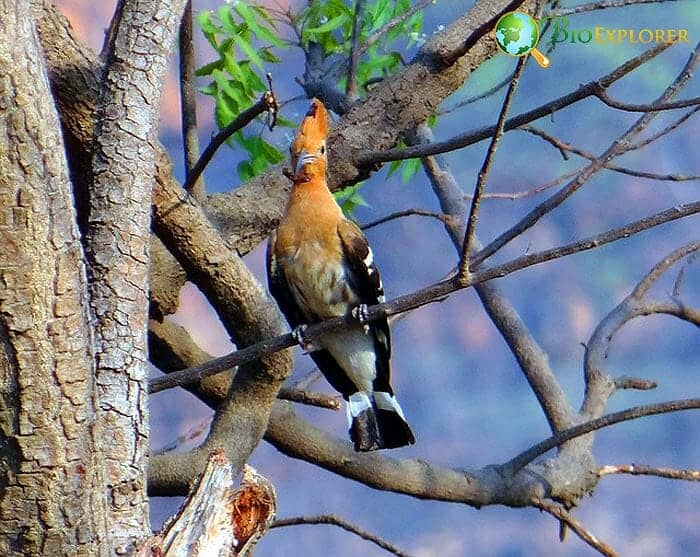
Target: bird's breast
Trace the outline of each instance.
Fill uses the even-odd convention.
[[[307,239],[285,249],[279,256],[281,266],[297,303],[309,319],[324,319],[345,315],[350,308],[357,305],[359,301],[350,286],[342,259],[333,249],[316,239]]]

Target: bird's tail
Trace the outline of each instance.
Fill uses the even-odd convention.
[[[347,405],[350,428],[350,435],[356,451],[364,452],[387,448],[395,448],[415,443],[415,439],[409,425],[406,421],[401,408],[394,396],[389,393],[376,391],[372,393],[362,392],[357,392],[350,396]]]

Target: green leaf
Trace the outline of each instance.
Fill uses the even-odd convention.
[[[387,175],[387,178],[391,177],[398,169],[401,165],[403,161],[401,160],[394,160],[396,161],[391,161]]]
[[[250,180],[254,177],[254,173],[252,165],[249,161],[241,161],[237,166],[237,172],[241,181],[246,182]]]
[[[245,40],[241,34],[233,35],[233,39],[236,45],[247,55],[251,62],[255,64],[258,68],[263,69],[263,62],[256,50],[247,40]]]
[[[220,58],[219,60],[209,63],[195,70],[195,76],[201,77],[204,76],[211,75],[214,70],[221,70],[223,66],[223,62]]]
[[[404,166],[402,170],[402,182],[405,184],[409,182],[415,175],[421,167],[421,160],[416,158],[406,160]]]
[[[285,160],[285,156],[278,150],[275,147],[264,140],[261,140],[261,150],[263,155],[267,161],[271,164],[276,164],[281,162]]]
[[[297,127],[296,123],[289,120],[278,115],[277,120],[277,126],[283,127],[286,128],[292,128],[292,129]]]
[[[234,6],[236,11],[260,40],[269,42],[271,44],[278,47],[282,47],[283,43],[277,36],[268,29],[258,23],[255,13],[252,9],[243,2],[239,2]]]
[[[274,54],[267,48],[262,48],[259,53],[262,59],[267,62],[272,63],[280,63],[281,59]]]
[[[234,19],[229,6],[227,5],[222,5],[217,11],[218,17],[222,24],[225,31],[230,35],[235,36],[241,32],[241,26],[236,23]]]
[[[325,23],[317,27],[306,29],[306,33],[316,34],[320,34],[329,32],[334,30],[340,27],[344,23],[349,20],[347,14],[341,14],[331,19]]]

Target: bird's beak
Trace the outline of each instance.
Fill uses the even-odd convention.
[[[316,155],[308,153],[303,149],[299,154],[297,161],[296,167],[294,170],[295,175],[298,175],[301,171],[305,164],[311,163],[316,159]]]

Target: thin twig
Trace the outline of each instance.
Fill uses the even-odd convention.
[[[186,191],[200,201],[206,196],[203,178],[190,183],[190,176],[199,156],[199,142],[197,126],[196,103],[196,95],[194,83],[195,59],[193,36],[193,29],[191,0],[187,0],[179,30],[179,50],[180,56],[179,60],[180,82],[181,114],[186,182],[191,184]]]
[[[277,113],[278,106],[277,100],[271,88],[264,93],[258,101],[252,106],[241,113],[227,126],[216,134],[206,148],[193,168],[188,178],[183,186],[186,191],[190,190],[193,183],[197,180],[220,146],[232,135],[244,127],[262,113],[267,112],[273,115]]]
[[[677,0],[603,0],[568,8],[563,8],[551,11],[547,17],[553,18],[593,11],[621,7],[625,7],[631,5],[635,5],[653,3],[659,3]]]
[[[634,58],[629,60],[598,80],[587,83],[570,93],[543,104],[529,111],[509,119],[503,128],[508,131],[522,126],[545,116],[549,116],[558,110],[594,95],[596,88],[601,87],[606,88],[623,77],[670,47],[670,43],[660,43]],[[383,151],[373,151],[359,155],[355,165],[360,167],[398,160],[428,156],[453,151],[478,142],[493,136],[496,126],[489,126],[473,130],[444,141],[404,148],[396,148]]]
[[[356,0],[355,5],[354,19],[351,40],[351,48],[347,73],[346,92],[346,102],[349,106],[355,99],[357,91],[357,71],[360,55],[360,39],[362,23],[362,19],[364,14],[365,0]]]
[[[592,153],[565,142],[550,134],[533,126],[526,126],[519,129],[537,136],[549,143],[563,154],[564,158],[568,159],[566,153],[570,152],[592,161],[599,159],[596,155]],[[660,174],[631,169],[607,163],[602,168],[627,175],[648,179],[663,181],[675,181],[679,182],[700,180],[700,175]],[[629,149],[624,149],[625,152]]]
[[[462,251],[459,269],[459,277],[466,277],[469,273],[469,258],[472,250],[478,219],[481,198],[486,181],[500,140],[503,135],[505,122],[521,76],[525,67],[527,57],[520,57],[515,71],[502,105],[497,122],[495,131],[488,148],[486,156],[479,172],[467,219],[467,224],[462,247]]]
[[[614,379],[614,385],[616,390],[654,390],[658,385],[656,381],[627,376],[622,376]]]
[[[632,144],[625,149],[625,152],[640,149],[663,137],[676,129],[700,110],[700,106],[697,106],[667,126],[647,138],[636,143]]]
[[[694,470],[676,469],[664,467],[654,467],[646,465],[628,464],[630,465],[606,465],[599,468],[598,473],[598,477],[613,474],[647,475],[676,480],[695,481],[700,481],[700,470]]]
[[[622,152],[631,139],[635,137],[644,130],[649,123],[659,113],[653,112],[644,114],[629,128],[622,135],[615,139],[600,157],[585,167],[583,171],[563,188],[527,213],[521,220],[490,243],[474,256],[470,264],[477,265],[485,260],[525,231],[532,227],[544,216],[559,206],[585,184],[591,177]],[[700,52],[700,43],[698,43],[682,70],[656,101],[658,103],[664,102],[673,97],[689,80],[698,61]]]
[[[576,520],[573,517],[569,512],[560,505],[552,502],[537,498],[532,500],[531,504],[535,507],[553,516],[572,530],[582,540],[598,552],[608,557],[616,557],[616,552],[608,545],[595,536]]]
[[[580,173],[583,168],[580,168],[574,171],[566,173],[554,179],[529,189],[513,192],[496,192],[484,193],[482,196],[482,200],[491,199],[496,199],[514,201],[530,197],[562,184],[566,180],[570,179]],[[465,194],[464,199],[471,199],[471,194]]]
[[[396,546],[386,541],[382,538],[376,535],[366,531],[344,519],[336,515],[318,515],[314,516],[303,516],[290,518],[276,519],[269,529],[300,525],[317,525],[321,524],[337,526],[362,538],[399,557],[409,557],[409,555]]]
[[[595,248],[633,235],[656,226],[695,214],[700,212],[700,202],[680,205],[621,227],[563,246],[523,256],[512,261],[473,273],[466,281],[444,280],[423,289],[382,304],[369,307],[367,321],[372,321],[411,310],[442,299],[453,292],[496,278],[500,278],[519,270],[554,259]],[[264,340],[205,363],[153,379],[149,384],[149,393],[154,393],[197,381],[214,374],[296,345],[298,341],[290,333]],[[311,341],[320,335],[341,329],[349,324],[356,324],[355,319],[339,317],[309,326],[304,335]]]
[[[688,256],[687,260],[682,266],[679,271],[674,282],[673,291],[673,298],[679,298],[681,294],[683,283],[687,269],[691,264],[697,260],[700,255],[700,252],[696,251]]]
[[[453,219],[448,215],[441,213],[414,208],[395,212],[370,222],[361,226],[362,230],[367,230],[390,221],[409,216],[419,216],[432,218],[440,221],[445,224],[449,224]]]
[[[631,112],[652,112],[670,110],[700,105],[700,97],[671,102],[661,103],[654,103],[640,104],[626,103],[616,100],[609,96],[607,92],[602,88],[598,88],[593,95],[609,106],[621,110]]]
[[[278,398],[306,405],[333,410],[340,410],[341,406],[338,396],[312,392],[296,389],[282,387],[278,394]]]
[[[365,53],[370,48],[385,34],[398,25],[402,23],[419,11],[425,8],[433,2],[433,0],[422,0],[404,13],[400,14],[388,22],[363,41],[360,47],[360,54]]]
[[[626,421],[634,420],[642,417],[688,410],[700,409],[700,398],[692,398],[639,406],[608,414],[567,429],[540,442],[516,456],[503,466],[510,474],[515,474],[535,459],[551,450],[573,439],[600,429],[608,427]]]

